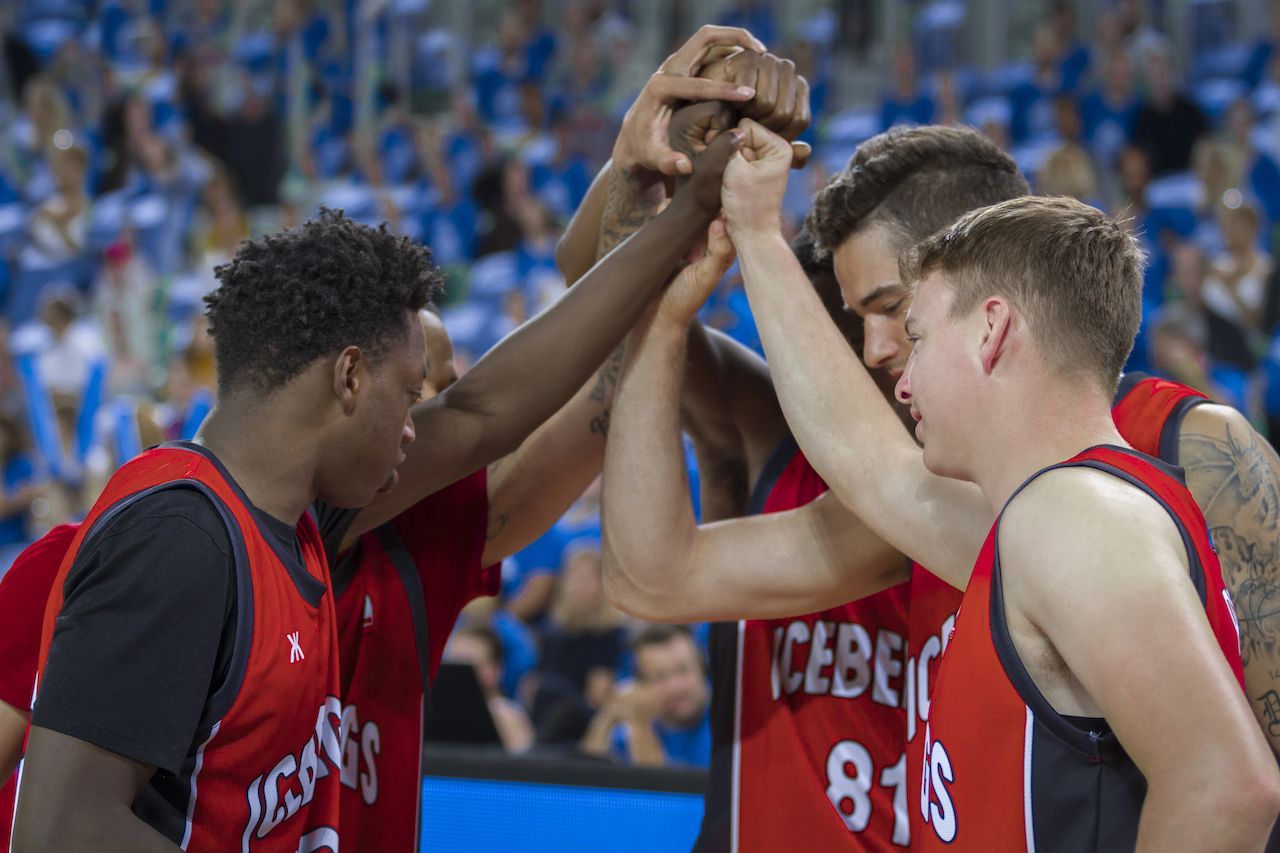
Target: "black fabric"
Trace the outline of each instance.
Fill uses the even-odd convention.
[[[424,698],[424,706],[429,705],[430,677],[430,657],[428,625],[424,591],[417,565],[400,536],[390,523],[377,529],[377,535],[405,589],[410,609],[416,643],[421,682]]]
[[[1182,423],[1190,409],[1211,402],[1205,398],[1199,397],[1188,397],[1181,400],[1170,413],[1162,428],[1159,443],[1159,459],[1173,466],[1180,466],[1180,440]]]
[[[692,849],[696,853],[729,853],[731,842],[733,770],[737,690],[739,638],[742,624],[736,622],[712,623],[709,632],[709,657],[712,686],[710,714],[712,745],[707,792],[704,799],[704,812],[699,834]]]
[[[136,500],[89,537],[72,565],[64,587],[64,600],[32,716],[32,724],[64,733],[173,774],[178,774],[190,750],[207,698],[226,675],[232,651],[231,633],[235,610],[232,545],[222,517],[209,497],[192,488],[171,488]]]
[[[694,853],[729,853],[732,841],[732,792],[734,781],[733,759],[736,730],[737,680],[740,668],[739,641],[742,625],[738,622],[723,622],[710,625],[709,652],[712,693],[710,713],[712,748],[707,791],[704,800],[704,813],[699,834],[693,848]],[[749,499],[747,511],[750,515],[761,513],[778,480],[800,449],[793,436],[788,434],[779,443],[767,461]]]
[[[1134,120],[1133,142],[1147,153],[1153,177],[1190,168],[1192,150],[1197,139],[1210,131],[1210,125],[1203,111],[1185,95],[1177,94],[1168,109],[1160,109],[1149,102],[1143,104]]]

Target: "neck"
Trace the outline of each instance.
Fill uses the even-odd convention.
[[[980,487],[994,513],[999,513],[1016,490],[1039,470],[1071,458],[1087,448],[1102,444],[1128,446],[1116,428],[1111,416],[1111,399],[1103,391],[1081,381],[1035,392],[1011,394],[1006,398],[1016,402],[1002,410],[992,410],[986,439],[979,449],[980,459],[971,479]]]
[[[283,393],[261,396],[242,393],[222,397],[202,426],[195,440],[218,458],[255,507],[286,523],[295,524],[317,496],[315,481],[319,455],[314,434],[307,427],[308,420],[297,416],[296,405]]]

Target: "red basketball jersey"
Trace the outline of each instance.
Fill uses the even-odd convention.
[[[392,522],[359,538],[358,562],[351,580],[337,597],[343,706],[341,734],[344,750],[341,796],[341,836],[345,850],[398,852],[418,850],[424,705],[448,637],[462,607],[478,595],[496,595],[500,578],[496,567],[482,567],[488,506],[486,472],[482,470],[430,496]]]
[[[918,564],[914,564],[910,596],[907,670],[915,676],[907,682],[908,766],[909,785],[912,792],[921,790],[925,727],[928,721],[931,696],[943,652],[948,644],[963,594]],[[1113,406],[1113,419],[1122,435],[1135,449],[1173,465],[1177,464],[1179,431],[1183,417],[1192,407],[1209,401],[1199,392],[1180,384],[1137,373],[1123,376]],[[911,810],[914,833],[920,833],[919,808]]]
[[[703,832],[695,849],[748,851],[805,850],[892,851],[908,844],[908,795],[903,734],[903,656],[905,647],[907,583],[866,598],[818,613],[786,619],[744,621],[727,626],[737,636],[733,659],[734,685],[724,698],[732,702],[731,715],[713,713],[716,742],[732,744],[724,768],[713,767]],[[753,511],[770,513],[804,506],[828,488],[790,440],[776,453],[756,491]],[[717,682],[717,696],[726,684]],[[727,817],[715,811],[728,807]]]
[[[37,666],[44,609],[64,557],[78,526],[65,524],[55,527],[21,553],[0,581],[0,700],[20,710],[30,711]],[[16,769],[0,790],[0,850],[8,851],[17,785]]]
[[[83,543],[117,512],[139,497],[172,488],[195,488],[207,495],[224,518],[235,555],[236,621],[232,674],[207,702],[206,715],[183,770],[186,781],[185,823],[155,827],[185,850],[338,852],[338,778],[345,765],[340,742],[341,713],[336,624],[328,570],[318,529],[308,514],[296,528],[306,569],[324,588],[315,602],[307,599],[257,526],[245,497],[204,450],[193,445],[166,445],[141,454],[116,472],[79,530],[63,560],[45,611],[39,666],[43,671],[63,597],[63,583]]]
[[[1190,409],[1210,401],[1203,393],[1178,383],[1138,373],[1128,373],[1122,379],[1112,409],[1113,421],[1125,440],[1136,450],[1174,465],[1179,464],[1178,445],[1182,420]]]
[[[998,518],[977,560],[935,688],[924,740],[921,789],[914,805],[925,825],[912,840],[923,851],[1111,851],[1133,849],[1146,786],[1144,778],[1103,720],[1082,727],[1056,713],[1040,693],[1017,655],[1005,621],[998,544]],[[1187,545],[1191,576],[1223,653],[1243,688],[1238,636],[1233,612],[1201,512],[1183,483],[1178,470],[1132,450],[1098,446],[1050,468],[1088,467],[1117,476],[1156,499],[1170,514]]]

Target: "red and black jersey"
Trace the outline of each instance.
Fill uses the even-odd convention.
[[[713,755],[706,809],[696,851],[852,850],[889,851],[907,846],[909,792],[903,748],[903,655],[905,646],[907,583],[827,611],[787,619],[753,620],[713,625]],[[777,512],[804,506],[828,489],[790,438],[773,455],[753,495],[751,512]]]
[[[39,651],[44,608],[64,557],[76,533],[77,526],[66,524],[55,527],[21,553],[0,581],[0,661],[0,700],[20,710],[30,711]],[[16,770],[0,789],[0,850],[8,850],[15,802],[17,775]]]
[[[167,784],[165,791],[183,790],[184,803],[156,802],[148,785],[133,806],[136,814],[186,850],[338,851],[338,778],[346,766],[342,748],[336,618],[323,546],[313,518],[306,514],[297,526],[297,542],[309,582],[301,585],[258,527],[246,497],[205,450],[192,445],[168,445],[145,452],[118,470],[81,526],[62,561],[45,610],[39,664],[41,671],[47,663],[63,598],[63,582],[81,548],[125,508],[142,497],[171,489],[195,489],[207,496],[224,520],[233,547],[236,594],[235,637],[229,675],[206,701],[205,715],[176,785]]]
[[[1107,851],[1133,849],[1147,783],[1103,720],[1072,721],[1055,712],[1038,690],[1019,657],[1009,633],[1004,609],[997,518],[975,565],[934,690],[922,749],[921,789],[913,805],[922,824],[912,842],[919,850],[1027,851]],[[1243,687],[1237,627],[1203,517],[1176,469],[1128,448],[1095,447],[1033,476],[1062,467],[1088,467],[1118,477],[1158,501],[1177,525],[1187,549],[1191,578],[1226,659]]]
[[[910,597],[907,671],[915,675],[907,683],[908,751],[909,784],[914,792],[920,790],[923,781],[920,775],[924,752],[924,730],[929,716],[930,700],[942,654],[948,644],[963,593],[938,578],[922,566],[914,564]],[[1172,465],[1178,464],[1179,432],[1183,417],[1192,408],[1208,401],[1203,394],[1180,384],[1138,373],[1129,373],[1122,378],[1112,409],[1113,419],[1122,436],[1137,450]],[[919,833],[919,809],[912,809],[913,830]]]
[[[1113,421],[1127,443],[1136,450],[1174,465],[1179,465],[1178,450],[1181,424],[1188,411],[1199,405],[1210,402],[1204,394],[1189,387],[1175,382],[1139,373],[1129,373],[1122,376],[1112,408]]]
[[[500,578],[496,567],[482,567],[488,507],[486,471],[482,470],[425,499],[389,523],[360,537],[358,545],[338,560],[334,575],[352,573],[337,597],[343,707],[341,737],[348,762],[342,773],[340,834],[345,849],[360,851],[410,851],[418,849],[424,704],[446,642],[462,607],[477,596],[497,594]]]

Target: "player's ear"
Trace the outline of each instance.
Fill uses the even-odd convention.
[[[979,353],[984,373],[988,374],[992,373],[997,363],[1007,352],[1013,320],[1011,304],[1001,296],[992,296],[984,300],[980,308],[982,323],[982,334]]]
[[[333,363],[332,388],[345,414],[350,414],[355,407],[357,395],[361,392],[361,368],[363,361],[363,353],[358,346],[348,346],[341,351]]]

